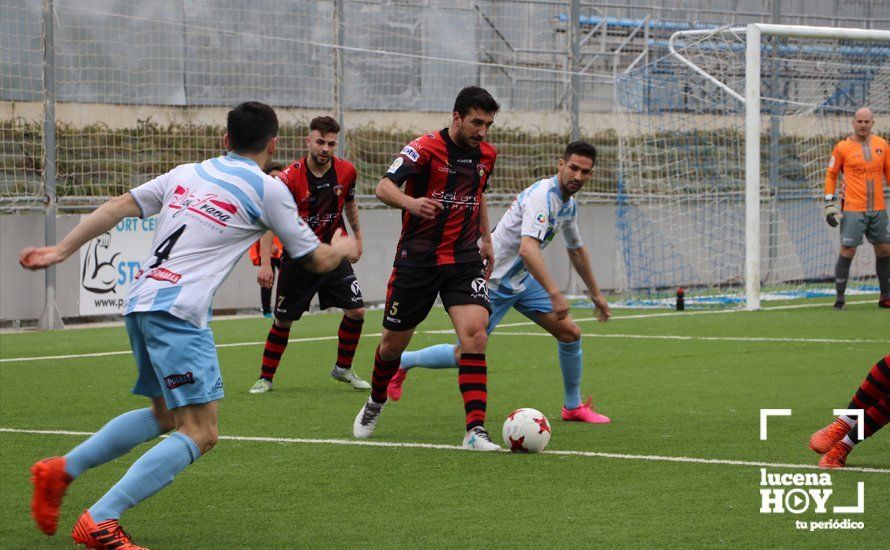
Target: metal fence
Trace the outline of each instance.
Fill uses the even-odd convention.
[[[846,2],[840,11],[838,1],[698,0],[675,7],[667,4],[533,0],[476,1],[466,0],[323,0],[316,2],[265,0],[244,3],[233,0],[149,0],[135,4],[103,0],[87,3],[70,0],[8,0],[0,15],[0,205],[5,211],[38,209],[57,200],[61,209],[83,209],[182,163],[218,154],[225,108],[248,98],[266,102],[278,108],[282,119],[282,161],[300,157],[307,120],[318,114],[336,114],[344,124],[344,152],[359,168],[360,194],[369,194],[396,151],[414,136],[446,125],[455,93],[470,82],[486,86],[503,105],[492,140],[502,154],[492,191],[506,197],[551,171],[554,157],[569,137],[583,135],[596,141],[606,160],[617,154],[614,77],[642,61],[677,28],[760,21],[890,28],[890,7],[881,1]],[[615,192],[615,163],[603,162],[591,189],[595,197]],[[56,182],[55,193],[48,192],[46,184]]]

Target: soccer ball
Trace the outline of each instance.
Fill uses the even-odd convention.
[[[540,411],[532,408],[521,408],[509,413],[503,427],[503,437],[506,447],[515,452],[526,452],[535,453],[543,451],[549,442],[551,435],[551,429],[549,421]]]

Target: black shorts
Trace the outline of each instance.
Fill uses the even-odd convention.
[[[425,267],[395,266],[388,284],[383,327],[389,330],[400,331],[413,329],[425,319],[434,304],[437,295],[441,297],[443,304],[446,309],[456,305],[477,304],[487,309],[490,313],[491,309],[482,261],[444,266]]]
[[[345,260],[331,272],[319,274],[308,271],[298,262],[282,262],[279,272],[277,284],[277,293],[274,311],[275,319],[297,320],[309,309],[312,298],[318,293],[321,308],[336,307],[344,309],[354,309],[364,307],[362,293],[351,264]]]

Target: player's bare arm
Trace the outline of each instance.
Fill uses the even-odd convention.
[[[358,205],[356,200],[346,201],[344,208],[344,214],[352,230],[353,236],[357,245],[357,256],[355,260],[356,262],[360,259],[363,250],[362,241],[362,233],[358,210]]]
[[[479,215],[481,240],[479,248],[481,256],[485,265],[485,279],[488,280],[493,269],[495,261],[491,236],[486,199],[484,193],[480,198],[480,217]]]
[[[27,269],[42,269],[63,261],[80,248],[83,244],[113,228],[121,220],[126,217],[141,217],[142,210],[129,192],[111,199],[102,205],[84,219],[56,245],[47,247],[27,247],[20,252],[20,264]]]
[[[414,198],[407,195],[389,178],[383,177],[375,190],[377,198],[389,206],[409,211],[413,215],[421,218],[430,220],[434,219],[437,213],[443,209],[443,205],[438,201],[426,197]]]
[[[358,253],[356,241],[350,236],[346,236],[339,232],[335,232],[332,238],[330,245],[322,243],[311,253],[300,259],[303,266],[308,270],[317,273],[323,273],[331,271],[341,264],[344,259],[349,259],[356,258]]]
[[[560,288],[547,269],[545,260],[540,249],[541,241],[530,236],[522,236],[519,250],[519,254],[529,272],[542,286],[549,294],[557,319],[561,320],[567,317],[569,309],[569,305]]]
[[[610,308],[604,296],[598,287],[592,268],[589,255],[585,247],[582,246],[577,248],[567,249],[568,256],[575,270],[587,287],[591,300],[597,309],[597,317],[600,322],[607,322],[612,315]]]
[[[260,286],[266,288],[271,288],[273,283],[274,276],[271,264],[271,259],[274,235],[272,231],[268,231],[260,238],[260,266],[257,277],[257,281]]]

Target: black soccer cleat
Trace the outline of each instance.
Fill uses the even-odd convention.
[[[845,301],[841,300],[837,300],[834,304],[833,308],[834,310],[841,311],[845,309]]]

